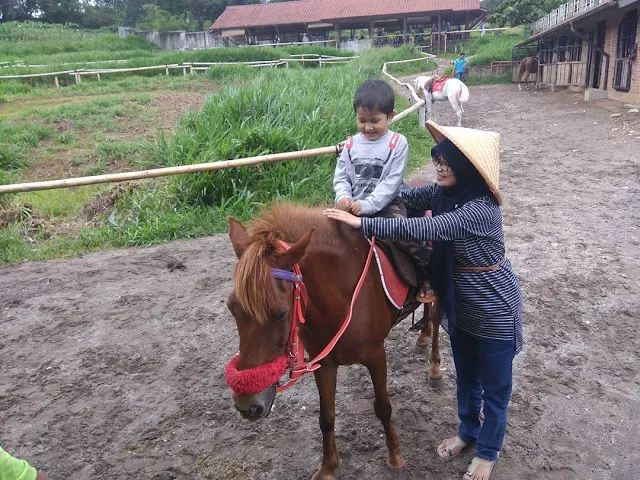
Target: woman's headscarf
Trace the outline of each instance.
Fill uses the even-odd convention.
[[[456,185],[446,188],[437,188],[432,206],[432,215],[435,216],[450,212],[460,207],[470,200],[484,196],[492,197],[491,191],[479,172],[455,144],[448,139],[445,139],[432,148],[431,153],[432,157],[441,156],[445,159],[456,178]],[[453,276],[454,265],[453,254],[453,241],[434,241],[432,257],[429,267],[429,280],[440,300],[440,313],[447,315],[448,322],[444,325],[450,335],[454,333],[456,321]]]

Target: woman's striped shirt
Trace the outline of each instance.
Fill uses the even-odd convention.
[[[515,342],[516,353],[521,351],[523,342],[522,327],[522,302],[519,284],[509,261],[505,260],[496,270],[481,272],[460,272],[457,267],[482,267],[497,264],[505,255],[504,239],[501,210],[493,198],[484,197],[471,200],[453,211],[433,217],[405,218],[362,218],[362,231],[365,235],[396,240],[422,242],[430,240],[443,241],[453,241],[454,270],[453,274],[456,321],[456,328],[460,328],[470,334],[482,338]],[[433,184],[422,187],[403,190],[401,196],[408,208],[424,211],[431,209],[437,186]]]

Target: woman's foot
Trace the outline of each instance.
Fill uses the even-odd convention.
[[[442,458],[448,460],[460,454],[460,453],[468,444],[462,440],[459,436],[456,436],[445,440],[441,442],[437,449],[438,455]]]
[[[497,460],[493,461],[489,461],[485,460],[475,457],[472,461],[463,477],[463,480],[489,480],[492,470]]]
[[[434,291],[428,282],[424,282],[421,286],[420,290],[417,296],[417,300],[421,303],[431,303],[436,300],[436,296]]]

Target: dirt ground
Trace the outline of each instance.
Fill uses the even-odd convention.
[[[311,377],[279,396],[271,416],[257,424],[244,423],[233,409],[222,369],[237,349],[235,325],[225,306],[234,258],[227,237],[219,236],[155,247],[92,254],[72,260],[32,263],[0,268],[0,440],[3,447],[50,472],[53,479],[308,479],[320,464],[321,436],[317,424],[318,398]],[[521,280],[524,297],[525,350],[515,359],[515,382],[505,448],[491,479],[611,480],[637,477],[640,406],[640,344],[638,326],[640,315],[640,117],[627,114],[624,106],[613,102],[583,103],[580,95],[567,92],[519,92],[509,85],[472,88],[464,125],[496,130],[502,134],[501,189],[504,193],[504,225],[509,256]],[[459,479],[474,454],[470,451],[446,464],[434,452],[439,440],[456,432],[455,378],[447,336],[442,334],[444,381],[441,389],[432,389],[427,382],[427,355],[414,352],[415,335],[408,333],[408,319],[393,330],[388,340],[389,384],[395,419],[407,465],[406,479]],[[371,383],[363,367],[341,369],[337,401],[337,442],[341,457],[338,479],[388,479],[383,431],[373,412]],[[454,117],[447,104],[439,107],[439,121],[452,125]],[[178,258],[186,268],[170,271],[166,263]]]

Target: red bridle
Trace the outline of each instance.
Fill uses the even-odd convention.
[[[303,376],[316,370],[321,367],[320,362],[329,355],[348,327],[352,319],[354,305],[360,293],[370,267],[374,252],[375,238],[371,238],[371,246],[362,273],[357,284],[346,316],[339,330],[325,348],[315,358],[304,364],[304,347],[299,337],[299,331],[300,325],[305,323],[304,311],[308,302],[308,296],[300,268],[298,264],[293,265],[291,272],[272,268],[272,274],[275,278],[292,283],[294,287],[293,311],[291,317],[291,326],[285,354],[264,365],[245,370],[237,370],[237,354],[225,368],[225,379],[234,392],[240,394],[255,394],[267,388],[277,380],[288,370],[289,378],[284,384],[278,383],[276,391],[281,392],[292,386]],[[291,246],[280,240],[278,246],[281,252],[288,250]]]

